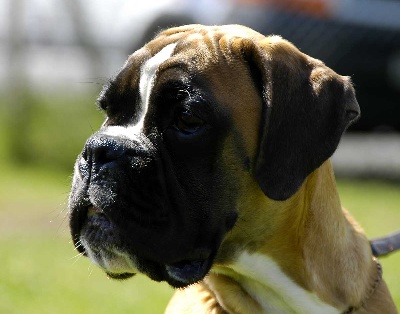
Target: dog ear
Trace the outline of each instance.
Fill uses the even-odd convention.
[[[276,200],[285,200],[292,196],[300,187],[308,175],[316,169],[333,154],[339,143],[342,134],[349,125],[358,118],[360,111],[350,79],[339,75],[327,67],[320,61],[312,58],[302,53],[290,43],[277,36],[273,36],[247,45],[249,49],[242,50],[249,63],[255,65],[258,75],[262,81],[263,113],[259,147],[254,167],[255,177],[264,193],[270,198]]]

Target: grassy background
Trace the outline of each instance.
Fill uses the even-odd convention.
[[[5,120],[10,115],[0,107],[0,313],[26,313],[30,314],[57,313],[85,314],[96,313],[161,313],[173,291],[166,285],[155,283],[140,275],[130,280],[121,282],[109,280],[100,270],[90,264],[87,258],[77,258],[69,237],[67,223],[67,200],[73,163],[86,138],[99,127],[103,116],[94,110],[92,104],[94,97],[80,97],[69,95],[57,98],[41,96],[36,102],[25,121],[29,126],[21,144],[22,157],[10,153],[10,138],[13,138],[10,122]],[[339,187],[343,205],[351,211],[370,237],[380,236],[400,228],[400,185],[374,181],[353,181],[339,180]],[[382,258],[384,276],[400,309],[400,253],[396,253],[387,258]]]

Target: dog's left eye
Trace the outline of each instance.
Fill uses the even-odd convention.
[[[176,118],[174,123],[174,127],[183,133],[188,134],[192,134],[196,132],[198,130],[204,125],[204,121],[200,118],[192,113],[191,111],[187,110],[179,113]]]

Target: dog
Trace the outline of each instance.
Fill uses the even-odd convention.
[[[246,27],[237,25],[215,26],[189,25],[166,30],[130,56],[118,74],[110,80],[99,96],[98,103],[107,117],[101,128],[88,139],[76,162],[69,202],[71,235],[77,250],[88,257],[112,278],[123,280],[141,272],[156,281],[165,281],[177,290],[166,309],[168,313],[398,313],[382,276],[382,270],[363,231],[341,205],[330,160],[344,131],[358,118],[360,111],[350,78],[339,75],[319,61],[299,51],[294,45],[278,36],[266,37]]]

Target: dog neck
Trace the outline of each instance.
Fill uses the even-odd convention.
[[[308,177],[298,192],[285,202],[277,202],[265,198],[249,200],[249,209],[240,211],[243,215],[240,222],[242,230],[251,230],[240,240],[234,231],[224,244],[225,250],[231,250],[230,243],[242,243],[244,248],[239,255],[234,258],[234,262],[228,265],[218,264],[206,280],[206,284],[215,292],[220,303],[235,307],[234,313],[241,313],[238,309],[239,303],[248,308],[253,308],[252,313],[272,312],[277,313],[343,313],[350,307],[360,305],[372,286],[377,274],[376,266],[372,259],[369,243],[360,228],[341,206],[331,164],[329,160]],[[232,286],[230,289],[217,289],[220,284]],[[263,215],[257,215],[257,211],[263,211]],[[221,290],[226,295],[218,295]],[[247,228],[248,221],[252,227]],[[231,294],[226,291],[237,291]]]

